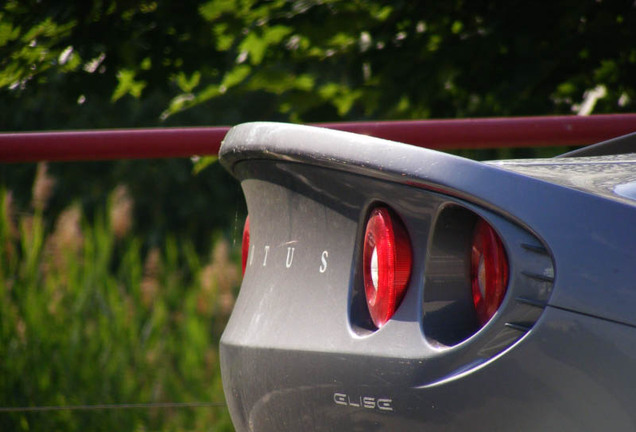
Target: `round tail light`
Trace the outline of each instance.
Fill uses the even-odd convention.
[[[479,325],[482,326],[489,321],[501,305],[507,289],[508,277],[508,261],[500,238],[490,225],[481,218],[474,228],[471,256],[471,277],[472,297]]]
[[[372,320],[377,328],[382,327],[393,315],[404,296],[410,276],[412,261],[410,242],[406,230],[399,219],[388,208],[378,207],[371,212],[366,227],[363,252],[363,273],[364,285],[368,309]]]
[[[250,237],[249,216],[247,216],[244,226],[242,238],[242,271],[244,275],[246,269],[248,256],[249,255]]]

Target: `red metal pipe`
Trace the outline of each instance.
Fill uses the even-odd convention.
[[[581,146],[591,144],[636,131],[636,114],[610,114],[590,116],[554,116],[436,120],[326,124],[322,126],[349,131],[440,150],[455,149],[477,149],[515,147]]]
[[[9,162],[31,162],[43,160],[54,161],[64,161],[154,158],[187,157],[194,155],[217,154],[222,140],[229,129],[228,127],[216,127],[212,128],[167,128],[71,131],[12,133],[0,134],[0,161]]]
[[[468,148],[476,149],[509,147],[576,146],[591,144],[636,131],[636,114],[611,114],[582,117],[568,116],[431,120],[339,123],[324,123],[319,126],[369,135],[423,147],[444,150]],[[129,129],[55,132],[0,133],[0,162],[30,162],[44,160],[55,161],[182,157],[217,154],[228,127],[196,127],[190,128]]]

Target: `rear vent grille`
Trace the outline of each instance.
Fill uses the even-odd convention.
[[[438,214],[427,256],[423,301],[423,332],[433,346],[450,348],[463,346],[464,341],[471,339],[470,347],[460,348],[469,350],[480,359],[484,361],[506,350],[531,330],[546,306],[553,288],[555,273],[551,257],[547,249],[534,235],[502,218],[485,214],[479,209],[470,209],[454,204],[447,204]],[[469,263],[472,229],[480,218],[486,218],[502,239],[509,263],[510,272],[507,293],[499,309],[490,321],[482,327],[478,324],[470,295]]]

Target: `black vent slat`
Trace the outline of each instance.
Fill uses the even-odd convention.
[[[545,247],[544,247],[540,245],[536,245],[523,243],[521,246],[523,249],[536,253],[544,255],[548,255],[548,252]]]
[[[544,282],[554,283],[554,278],[552,277],[540,274],[526,272],[522,272],[523,275],[529,278],[530,278]]]
[[[524,325],[513,323],[508,322],[504,325],[507,327],[521,332],[528,332],[531,328],[531,327]]]
[[[532,299],[525,297],[517,297],[515,300],[520,303],[544,309],[547,305],[546,303],[538,300]]]

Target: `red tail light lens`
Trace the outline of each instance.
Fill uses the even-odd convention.
[[[246,269],[248,256],[249,255],[250,237],[249,216],[247,216],[244,226],[242,238],[242,271],[244,275]]]
[[[401,221],[386,208],[379,207],[374,209],[371,213],[368,220],[365,233],[363,255],[363,275],[366,298],[370,315],[376,327],[380,328],[391,318],[399,305],[404,295],[410,276],[412,262],[410,241]]]
[[[490,225],[481,218],[477,223],[474,230],[471,257],[471,274],[472,296],[475,309],[480,326],[488,322],[496,312],[501,304],[506,293],[508,280],[508,261],[500,238]]]

